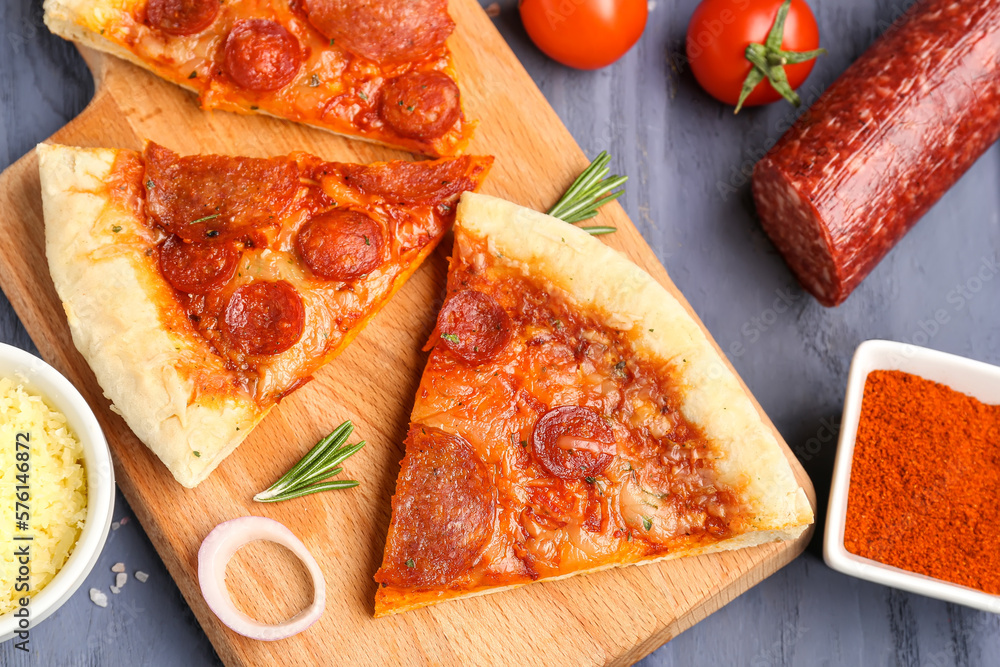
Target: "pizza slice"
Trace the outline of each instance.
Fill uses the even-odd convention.
[[[684,307],[648,274],[582,230],[550,217],[492,197],[466,193],[459,204],[446,298],[428,346],[433,347],[417,392],[396,488],[382,567],[377,571],[376,617],[444,601],[607,568],[720,551],[799,537],[813,521],[812,508],[775,437],[732,371]]]
[[[444,0],[262,0],[239,2],[216,0],[44,0],[45,23],[55,34],[135,63],[162,78],[197,93],[202,107],[245,113],[263,113],[323,128],[346,136],[368,140],[432,156],[459,155],[470,140],[476,123],[465,118],[452,57],[445,42],[455,27]]]
[[[38,147],[45,226],[46,253],[53,282],[63,304],[75,345],[89,363],[101,387],[136,435],[158,456],[182,486],[193,487],[203,480],[247,435],[277,402],[305,383],[352,340],[437,245],[451,225],[459,193],[480,186],[493,158],[466,156],[427,162],[389,162],[363,166],[322,161],[304,153],[267,159],[209,155],[182,157],[152,142],[142,152],[43,145]]]

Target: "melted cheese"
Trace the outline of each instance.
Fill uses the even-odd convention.
[[[453,585],[470,590],[494,582],[512,583],[571,573],[611,562],[632,562],[726,530],[728,496],[713,484],[711,448],[674,408],[681,398],[660,371],[653,372],[631,356],[629,340],[614,328],[602,325],[599,314],[586,313],[485,252],[464,253],[449,277],[449,293],[470,287],[490,294],[514,319],[512,339],[493,361],[471,369],[441,350],[432,351],[418,394],[411,421],[462,435],[493,469],[499,504],[494,536],[481,563]],[[557,440],[559,449],[616,456],[607,470],[580,480],[554,478],[531,452],[531,433],[536,422],[549,408],[564,405],[583,405],[605,416],[616,437],[611,445],[565,434]]]

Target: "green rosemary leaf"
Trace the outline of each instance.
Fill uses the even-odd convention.
[[[259,500],[255,497],[258,502],[278,502],[293,499],[320,492],[330,490],[346,489],[358,486],[360,482],[353,480],[337,480],[329,482],[315,485],[304,488],[291,490],[283,494]]]
[[[571,185],[555,205],[548,210],[548,214],[572,224],[595,217],[599,208],[622,195],[624,190],[618,190],[627,180],[627,176],[608,176],[610,170],[607,166],[611,159],[607,152],[603,150]],[[586,228],[590,233],[595,234],[591,229],[600,229],[599,234],[611,233],[616,230],[611,227],[602,227],[598,228]]]
[[[209,215],[192,221],[188,224],[195,224],[203,222],[214,219],[220,217],[221,214],[217,213],[215,214]]]
[[[604,235],[616,232],[616,228],[607,226],[589,226],[580,228],[594,236]]]
[[[352,445],[347,445],[346,441],[353,431],[353,423],[346,421],[322,439],[294,466],[268,489],[254,496],[256,502],[278,502],[326,490],[356,487],[360,483],[354,480],[340,480],[322,481],[341,473],[344,469],[338,465],[365,446],[365,441]]]

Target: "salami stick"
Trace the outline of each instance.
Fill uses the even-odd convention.
[[[993,0],[919,0],[823,94],[754,168],[753,195],[764,230],[768,233],[804,288],[826,307],[839,305],[916,222],[1000,136],[1000,2]]]

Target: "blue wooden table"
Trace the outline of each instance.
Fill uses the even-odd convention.
[[[812,476],[823,507],[828,492],[847,371],[854,348],[869,337],[927,342],[927,346],[1000,365],[1000,146],[994,146],[901,243],[842,307],[826,310],[802,292],[755,220],[747,175],[756,157],[777,139],[794,109],[784,104],[744,111],[737,117],[699,91],[681,58],[684,32],[696,0],[652,0],[648,28],[638,45],[620,63],[599,72],[575,72],[546,59],[529,43],[517,15],[516,0],[503,0],[495,23],[580,144],[591,155],[609,149],[615,170],[631,177],[623,205]],[[1000,664],[1000,617],[858,581],[830,571],[821,561],[821,529],[803,557],[648,657],[643,665],[904,665],[963,666]],[[219,660],[138,523],[134,519],[112,533],[101,558],[85,585],[61,610],[31,633],[31,653],[16,652],[11,642],[0,646],[0,665],[213,665]],[[91,77],[75,50],[43,28],[39,0],[7,0],[0,21],[0,165],[4,168],[79,113],[93,93]],[[802,92],[808,104],[910,3],[884,0],[811,0],[829,55],[821,59]],[[113,584],[112,563],[151,573],[147,584],[130,581],[106,610],[91,604],[86,589]],[[31,341],[4,298],[0,296],[0,340],[34,351]],[[132,517],[127,503],[119,496],[115,518]],[[948,312],[947,324],[934,326],[932,320],[940,308]],[[964,288],[969,298],[948,298]]]

